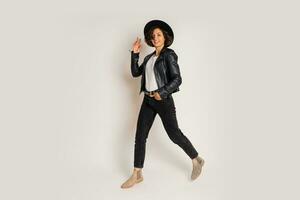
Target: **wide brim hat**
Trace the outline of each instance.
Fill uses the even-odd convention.
[[[172,41],[173,43],[174,38],[174,34],[172,28],[165,22],[161,20],[152,20],[150,21],[145,25],[144,30],[144,36],[146,39],[146,35],[153,26],[158,27],[162,29],[167,32],[170,37],[172,37]],[[167,45],[170,46],[172,44],[171,42],[171,44]]]

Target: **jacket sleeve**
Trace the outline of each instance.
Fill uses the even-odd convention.
[[[178,63],[178,57],[174,51],[173,51],[169,53],[166,58],[166,63],[169,71],[170,77],[170,78],[169,82],[162,87],[158,89],[158,93],[160,94],[161,98],[165,98],[177,88],[181,85],[182,81],[182,80]]]
[[[138,64],[139,58],[139,53],[134,53],[132,50],[131,53],[131,73],[133,77],[137,77],[141,75],[143,71],[143,68],[144,62],[143,62],[140,67]]]

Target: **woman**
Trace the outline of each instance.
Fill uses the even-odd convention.
[[[150,47],[155,47],[155,51],[145,57],[143,62],[140,67],[138,64],[140,48],[141,48],[141,39],[139,38],[134,42],[131,54],[131,72],[134,78],[142,75],[140,93],[144,91],[144,98],[139,113],[135,137],[134,156],[134,167],[132,175],[121,186],[121,188],[130,188],[135,184],[143,181],[142,170],[144,163],[146,142],[149,131],[157,113],[160,117],[164,127],[170,139],[176,144],[181,147],[184,151],[191,159],[193,167],[191,178],[194,181],[200,174],[204,161],[200,156],[187,137],[183,134],[178,126],[176,115],[176,110],[173,98],[172,93],[179,91],[179,86],[182,82],[176,53],[172,49],[168,48],[172,43],[174,39],[174,35],[170,26],[166,23],[160,20],[152,20],[145,25],[144,30],[145,41]]]

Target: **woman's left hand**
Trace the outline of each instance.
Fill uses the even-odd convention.
[[[160,93],[156,92],[154,94],[154,98],[157,100],[162,100],[162,99],[159,94]]]

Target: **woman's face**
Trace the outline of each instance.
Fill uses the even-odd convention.
[[[160,47],[164,45],[165,40],[162,30],[158,28],[156,28],[153,30],[152,37],[151,41],[155,48],[156,47]]]

